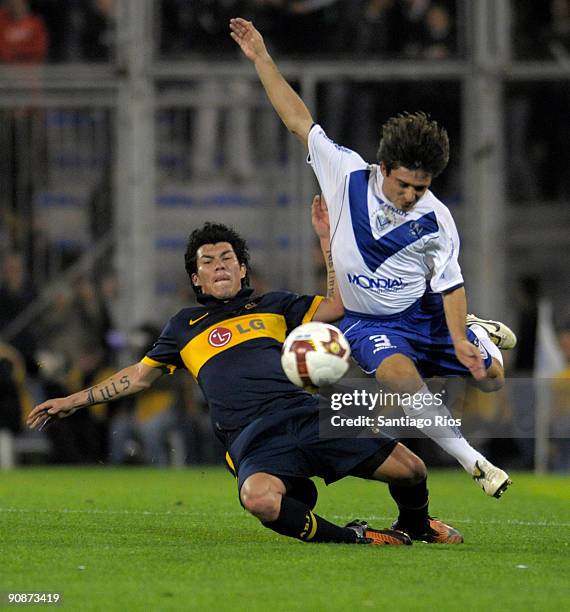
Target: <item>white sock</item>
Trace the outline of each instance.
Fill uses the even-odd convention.
[[[425,384],[413,395],[414,402],[407,406],[402,400],[401,404],[404,413],[411,418],[431,419],[433,424],[421,427],[420,431],[435,442],[438,446],[457,460],[470,475],[473,471],[476,461],[485,460],[484,456],[474,449],[462,435],[458,427],[444,424],[435,424],[435,416],[440,417],[446,422],[453,418],[447,407],[434,395],[429,390]],[[417,408],[413,406],[421,402],[421,406]]]
[[[503,357],[498,347],[493,343],[485,329],[480,325],[475,323],[469,326],[469,328],[478,338],[480,343],[485,350],[495,359],[503,366]]]

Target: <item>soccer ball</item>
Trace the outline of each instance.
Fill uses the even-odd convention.
[[[320,386],[332,384],[341,379],[349,368],[350,347],[348,342],[340,330],[330,324],[319,322],[309,322],[294,329],[287,337],[283,345],[281,361],[283,369],[291,382],[300,387],[310,390]]]

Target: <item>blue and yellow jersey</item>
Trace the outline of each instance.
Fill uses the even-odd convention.
[[[184,309],[170,319],[154,346],[143,359],[143,363],[153,367],[168,368],[171,374],[176,368],[187,368],[198,382],[209,406],[211,420],[216,430],[226,440],[258,417],[318,400],[290,382],[281,368],[281,347],[287,334],[297,326],[311,320],[323,298],[319,296],[301,296],[287,292],[272,292],[252,298],[252,289],[242,289],[235,298],[225,301],[202,299],[203,306]]]

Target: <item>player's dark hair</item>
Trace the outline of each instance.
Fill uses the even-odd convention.
[[[200,247],[206,244],[215,244],[221,242],[228,242],[232,247],[239,263],[245,265],[246,269],[246,275],[241,281],[242,288],[249,286],[249,251],[245,240],[233,229],[221,224],[206,222],[202,227],[195,230],[190,234],[185,255],[185,268],[191,281],[193,276],[197,271],[197,252]],[[196,296],[201,294],[201,288],[191,283]]]
[[[422,112],[411,113],[405,112],[389,119],[382,127],[381,139],[377,155],[378,162],[383,162],[388,173],[392,170],[402,166],[410,170],[420,170],[428,173],[433,177],[438,176],[447,166],[449,159],[449,140],[446,130],[426,114]]]

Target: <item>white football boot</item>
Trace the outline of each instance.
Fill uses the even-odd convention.
[[[482,489],[488,496],[500,498],[505,491],[512,483],[507,473],[489,462],[488,460],[477,460],[472,473],[472,478]]]
[[[466,325],[469,326],[473,324],[476,324],[482,327],[487,333],[492,341],[499,349],[506,350],[512,349],[516,346],[517,338],[514,332],[506,325],[499,321],[481,319],[472,314],[468,314],[466,318]]]

